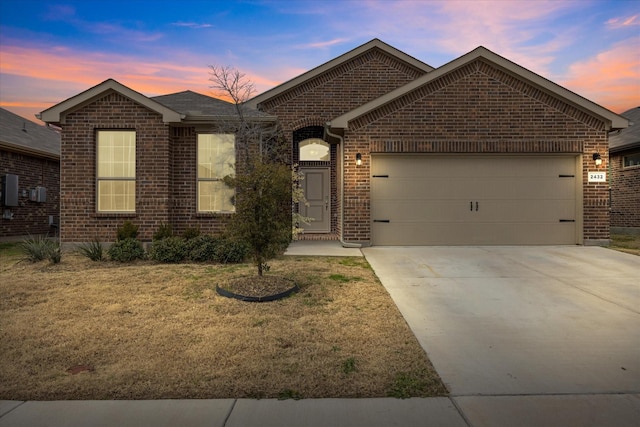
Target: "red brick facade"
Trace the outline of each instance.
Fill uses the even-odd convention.
[[[290,91],[281,94],[258,106],[261,110],[278,117],[289,143],[293,146],[292,161],[297,164],[296,145],[292,138],[294,132],[315,126],[323,126],[332,119],[414,80],[424,74],[424,71],[411,66],[378,49],[373,49],[339,66],[327,73],[310,80]],[[331,153],[331,225],[331,234],[338,235],[342,232],[341,227],[340,214],[341,208],[337,189],[341,186],[339,172],[342,160],[334,146]]]
[[[66,122],[63,126],[61,160],[62,164],[61,195],[62,218],[60,235],[63,242],[86,242],[96,238],[106,242],[115,240],[116,230],[127,220],[139,226],[139,239],[149,241],[162,224],[171,225],[175,233],[182,233],[188,228],[198,228],[204,233],[214,234],[222,231],[229,214],[196,214],[196,132],[194,127],[174,127],[163,123],[161,115],[146,108],[117,93],[112,92],[67,115]],[[96,134],[97,130],[136,130],[136,213],[96,213]]]
[[[584,241],[609,239],[608,185],[587,183],[587,170],[593,170],[592,153],[599,152],[607,165],[607,132],[602,121],[558,100],[518,79],[482,61],[476,61],[399,98],[381,108],[351,122],[344,138],[345,172],[344,240],[366,242],[370,240],[370,192],[369,179],[370,153],[508,153],[512,154],[545,153],[568,153],[583,154],[583,197]],[[355,167],[355,153],[363,154],[363,166]]]
[[[13,219],[0,219],[0,237],[35,235],[48,235],[53,236],[57,234],[57,227],[59,219],[60,169],[59,161],[47,158],[2,149],[0,153],[0,175],[10,174],[18,175],[19,193],[19,207],[1,208],[9,210],[13,215]],[[37,202],[30,199],[30,190],[39,186],[46,188],[46,202]],[[50,216],[54,224],[50,226]]]
[[[579,219],[585,244],[609,240],[609,193],[607,184],[588,183],[588,171],[596,170],[591,154],[599,153],[603,160],[602,170],[606,170],[609,161],[607,131],[611,123],[588,108],[579,108],[552,90],[544,90],[499,61],[493,62],[481,56],[447,72],[428,74],[428,68],[374,46],[278,91],[267,93],[256,102],[257,109],[278,118],[292,151],[291,162],[297,163],[298,143],[308,137],[323,137],[332,144],[330,161],[308,163],[304,167],[331,167],[331,234],[346,242],[370,243],[371,239],[370,214],[370,175],[371,153],[431,153],[570,154],[582,159]],[[110,91],[88,103],[83,103],[66,115],[62,136],[61,237],[64,242],[87,241],[96,238],[106,242],[114,239],[116,228],[128,219],[140,226],[140,239],[149,240],[161,224],[169,224],[179,233],[190,227],[198,227],[205,233],[220,233],[230,218],[229,214],[196,214],[196,149],[197,129],[184,123],[164,123],[162,114],[116,92]],[[127,129],[136,131],[136,212],[132,214],[96,214],[95,144],[96,131],[101,129]],[[351,117],[339,136],[328,124],[342,116]],[[391,92],[399,94],[377,105],[377,100]],[[362,165],[356,167],[356,153],[362,153]],[[368,105],[360,115],[349,116],[364,105]],[[399,92],[392,92],[399,88],[412,88]],[[425,81],[419,85],[407,84]]]
[[[636,227],[640,228],[640,166],[623,167],[623,159],[625,155],[636,154],[640,154],[640,149],[623,151],[610,154],[610,184],[612,189],[611,196],[611,227]]]

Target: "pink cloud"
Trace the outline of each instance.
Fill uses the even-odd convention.
[[[559,83],[571,90],[617,113],[621,113],[633,107],[640,106],[640,52],[638,48],[640,44],[640,37],[635,37],[614,45],[611,49],[601,52],[586,60],[572,64],[569,68],[568,76]]]
[[[635,15],[623,18],[619,17],[609,19],[606,23],[608,27],[613,29],[617,29],[634,26],[640,26],[640,22],[639,15]]]
[[[0,105],[34,122],[36,114],[105,80],[111,78],[147,96],[154,96],[189,90],[211,96],[215,95],[210,88],[208,64],[198,65],[202,59],[183,56],[172,62],[155,62],[127,56],[92,53],[72,50],[64,47],[55,47],[44,50],[28,47],[5,46],[3,50],[0,65],[0,74],[10,75],[25,82],[19,93],[19,99],[14,95],[0,94]],[[247,78],[255,83],[259,94],[281,82],[257,74],[241,70],[247,74]],[[47,87],[56,88],[55,92],[41,89]],[[59,99],[52,98],[52,93],[56,93]],[[35,86],[42,90],[30,90]],[[284,75],[275,73],[280,77]]]

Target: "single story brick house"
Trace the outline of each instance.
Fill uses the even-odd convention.
[[[611,226],[612,232],[630,232],[640,234],[640,107],[636,107],[620,114],[631,121],[628,128],[613,132],[609,137],[610,178],[611,194]]]
[[[0,239],[20,237],[28,235],[56,235],[59,215],[60,149],[60,135],[56,130],[36,124],[5,109],[0,109]]]
[[[340,240],[344,245],[458,245],[601,244],[609,240],[609,194],[606,176],[609,131],[627,127],[628,120],[484,48],[478,48],[436,69],[380,41],[375,39],[249,100],[253,120],[277,120],[284,130],[293,163],[301,167],[308,204],[301,210],[315,221],[305,227],[304,238]],[[141,239],[149,239],[161,223],[171,224],[176,232],[197,225],[204,232],[219,232],[233,213],[232,196],[219,180],[234,161],[234,137],[221,132],[216,122],[230,113],[231,104],[191,92],[149,98],[111,79],[42,112],[39,118],[62,127],[61,236],[63,242],[87,241],[96,237],[107,242],[126,218],[140,225]]]

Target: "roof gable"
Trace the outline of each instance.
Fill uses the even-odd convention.
[[[59,159],[60,155],[60,134],[54,130],[37,124],[31,121],[17,115],[5,109],[0,108],[0,146],[13,150],[43,157],[55,159]]]
[[[116,92],[149,109],[156,112],[162,116],[165,123],[176,122],[181,122],[182,115],[160,103],[133,90],[112,79],[109,79],[79,94],[57,104],[41,112],[37,117],[47,123],[59,123],[64,124],[67,114],[92,102],[106,93],[111,91]]]
[[[583,111],[596,116],[608,123],[611,129],[628,127],[628,120],[538,75],[480,46],[472,51],[397,89],[334,119],[329,123],[330,127],[336,129],[348,129],[349,123],[355,119],[370,113],[416,90],[425,85],[451,73],[479,59],[498,67],[508,73],[526,81],[533,86],[552,96],[559,98]]]
[[[425,73],[432,71],[433,67],[385,43],[378,39],[374,39],[369,42],[362,45],[315,68],[273,88],[253,98],[246,103],[255,109],[260,103],[276,97],[319,76],[328,71],[348,62],[361,55],[369,51],[377,49],[393,57],[411,67]]]

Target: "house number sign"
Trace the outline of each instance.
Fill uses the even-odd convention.
[[[588,182],[605,182],[607,181],[606,176],[606,172],[588,172]]]

